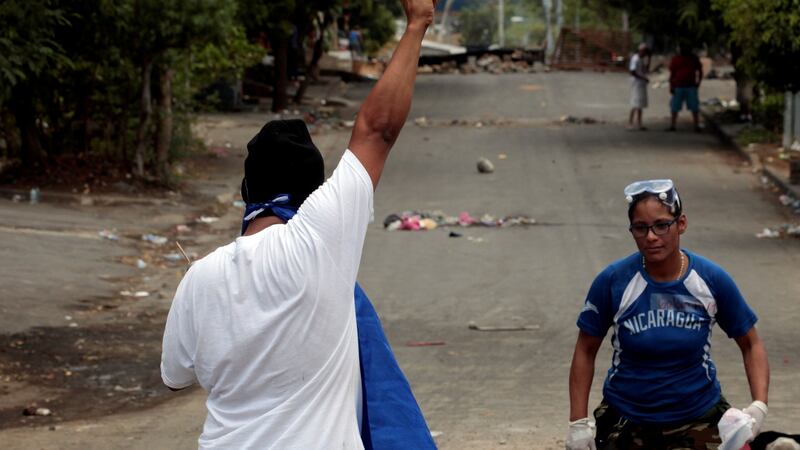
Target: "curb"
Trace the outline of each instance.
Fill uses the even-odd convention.
[[[750,153],[746,151],[737,143],[733,137],[725,133],[719,125],[709,113],[701,109],[701,114],[708,128],[721,140],[724,145],[732,148],[735,150],[754,167],[756,167],[756,163]],[[796,199],[800,199],[800,186],[791,185],[788,181],[777,174],[768,168],[763,166],[759,168],[760,175],[765,176],[778,186],[780,190],[784,193],[792,196]]]

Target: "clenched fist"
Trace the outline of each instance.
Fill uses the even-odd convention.
[[[434,15],[434,11],[437,0],[401,0],[407,19],[408,25],[413,25],[422,26],[426,28],[433,22]]]

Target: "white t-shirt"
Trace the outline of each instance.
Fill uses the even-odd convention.
[[[363,449],[359,431],[361,408],[361,385],[354,301],[354,291],[366,230],[372,215],[373,187],[370,177],[358,159],[348,149],[331,177],[303,203],[295,217],[286,224],[272,225],[254,235],[241,237],[194,263],[179,286],[169,312],[163,342],[161,373],[165,385],[179,389],[197,382],[208,392],[207,416],[199,442],[200,448],[319,449]]]
[[[644,59],[636,52],[630,59],[629,68],[629,72],[634,72],[638,75],[642,77],[647,77],[647,72]],[[633,82],[647,85],[645,81],[637,77],[631,76]]]

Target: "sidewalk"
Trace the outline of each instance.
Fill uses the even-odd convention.
[[[777,161],[772,158],[762,158],[758,152],[744,148],[737,142],[736,137],[748,125],[740,123],[719,123],[712,112],[706,109],[701,109],[701,113],[709,130],[715,133],[725,145],[732,147],[742,155],[751,165],[756,170],[766,177],[778,187],[781,192],[792,197],[795,201],[800,200],[800,185],[794,185],[789,182],[789,173],[788,162],[782,161]]]

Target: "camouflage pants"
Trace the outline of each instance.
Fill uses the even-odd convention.
[[[635,424],[620,416],[616,409],[607,404],[604,400],[594,412],[597,427],[596,442],[598,450],[682,450],[686,449],[695,450],[716,450],[721,442],[719,436],[717,424],[724,413],[730,406],[725,399],[721,398],[719,402],[700,417],[688,423],[681,425],[670,425],[666,426]]]

